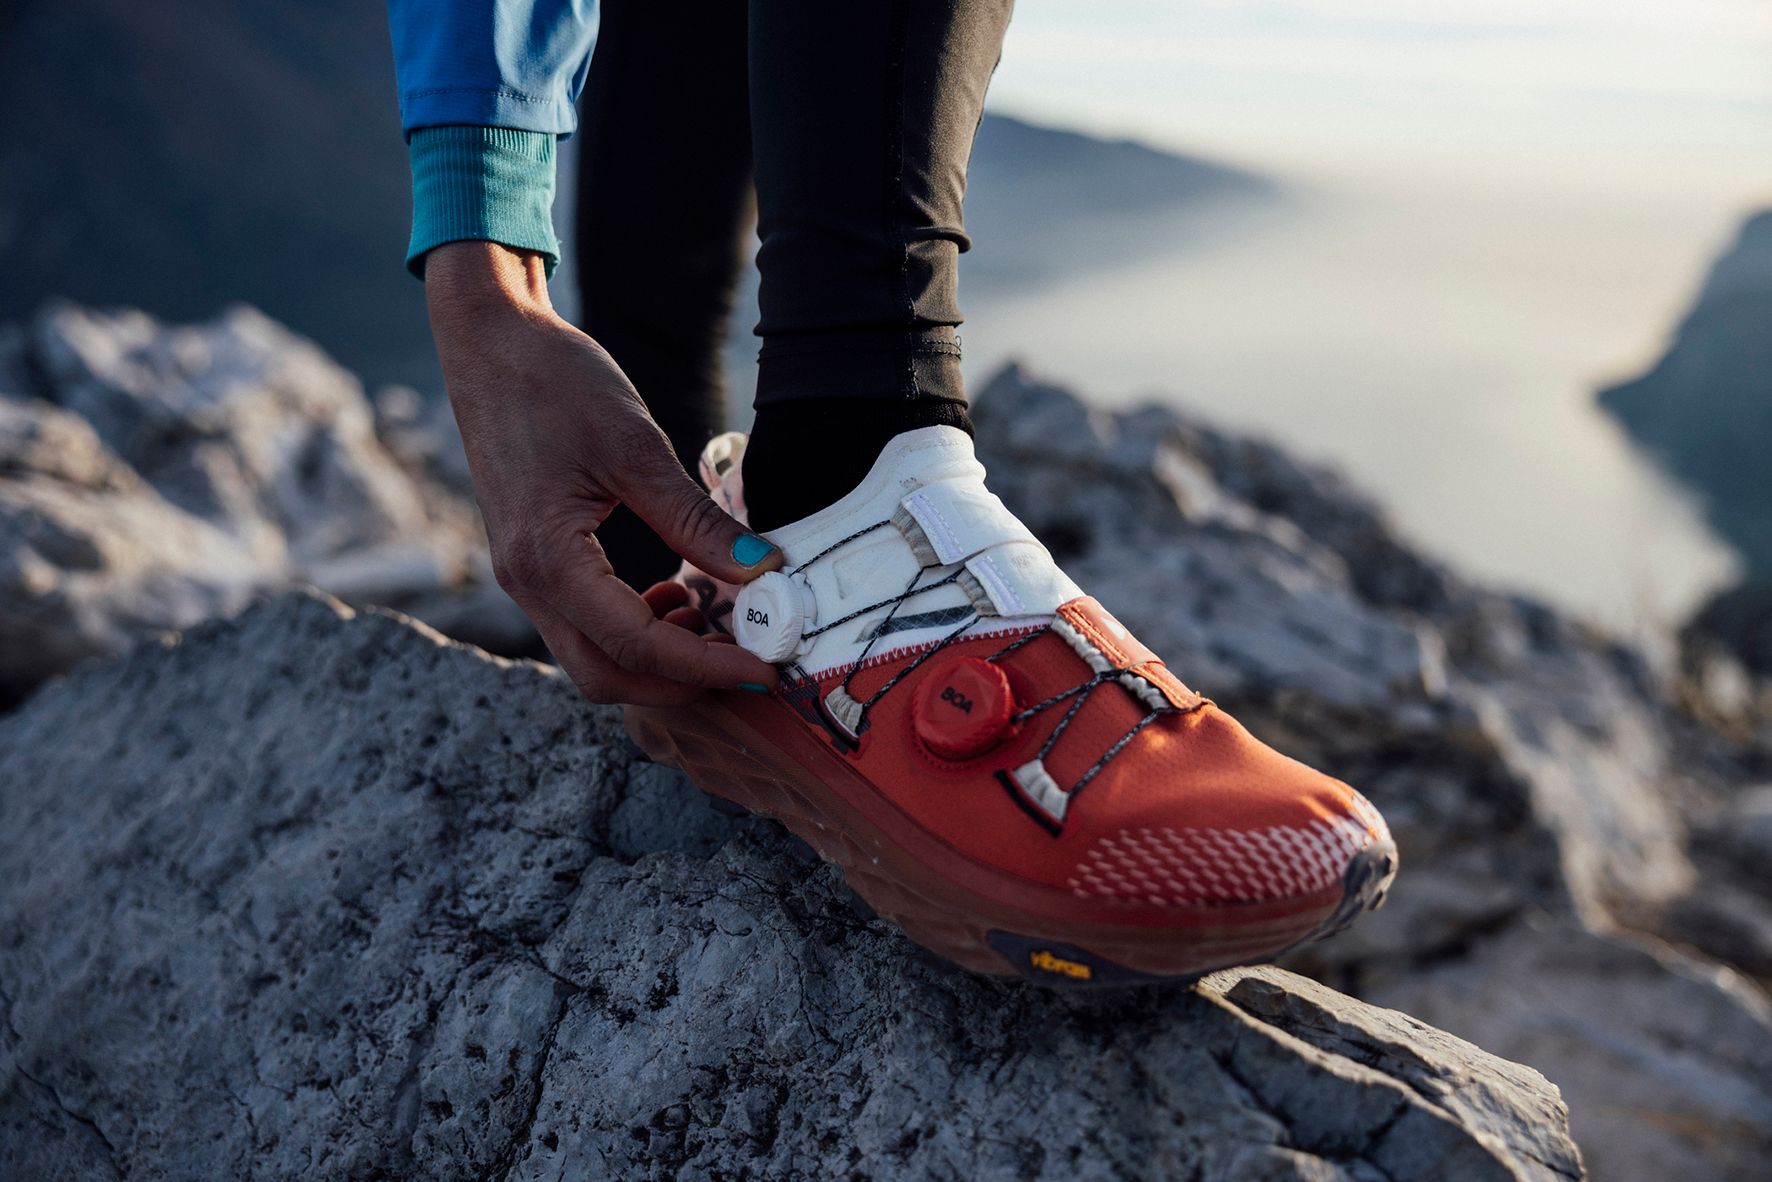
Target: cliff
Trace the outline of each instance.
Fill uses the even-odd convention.
[[[1752,576],[1759,582],[1772,581],[1772,472],[1766,461],[1766,443],[1772,436],[1772,209],[1746,219],[1736,239],[1715,262],[1662,358],[1644,375],[1601,391],[1600,402],[1641,446],[1698,495],[1712,526],[1741,552]]]

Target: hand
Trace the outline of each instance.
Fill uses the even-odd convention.
[[[692,632],[694,610],[656,588],[643,599],[617,577],[593,533],[617,503],[626,503],[677,553],[721,581],[744,582],[781,565],[781,554],[723,512],[685,472],[633,386],[604,349],[552,311],[541,256],[485,242],[465,241],[440,246],[426,256],[426,283],[431,325],[489,538],[496,579],[533,620],[547,646],[584,694],[594,701],[678,705],[707,688],[767,688],[777,683],[776,670],[747,651]]]

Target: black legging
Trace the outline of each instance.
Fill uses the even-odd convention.
[[[688,466],[724,419],[721,345],[749,229],[753,170],[761,240],[758,404],[807,398],[890,397],[964,400],[957,343],[956,256],[968,246],[960,214],[968,157],[1010,14],[1011,0],[843,0],[832,4],[775,0],[603,0],[598,42],[584,92],[576,244],[586,330],[619,360]],[[675,570],[675,558],[624,508],[598,531],[625,578],[642,586]]]

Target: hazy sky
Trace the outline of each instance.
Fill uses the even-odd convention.
[[[1270,225],[1190,234],[1191,250],[1165,252],[1161,230],[1150,230],[1148,261],[1051,289],[968,297],[967,353],[976,374],[1013,355],[1108,401],[1169,398],[1343,466],[1421,540],[1475,574],[1545,594],[1617,625],[1679,617],[1730,571],[1730,558],[1685,499],[1630,446],[1593,403],[1597,387],[1639,371],[1660,353],[1708,265],[1752,209],[1772,205],[1772,0],[1309,0],[1267,4],[1242,0],[1020,0],[991,98],[998,110],[1235,161],[1285,182],[1293,198]]]
[[[1762,0],[1312,0],[1272,3],[1238,0],[1022,0],[992,94],[999,107],[1267,164],[1419,170],[1436,164],[1471,172],[1490,161],[1519,167],[1518,181],[1611,183],[1632,176],[1645,185],[1772,185],[1772,3]],[[1651,161],[1664,170],[1642,176]]]

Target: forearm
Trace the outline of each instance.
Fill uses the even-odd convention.
[[[579,338],[582,334],[561,320],[553,310],[548,292],[545,260],[539,253],[514,250],[492,241],[457,241],[437,247],[427,258],[425,291],[430,322],[450,398],[459,418],[469,422],[487,415],[501,416],[525,396],[522,382],[513,382],[508,374],[489,376],[486,368],[514,355],[536,356],[553,349],[563,337]]]

